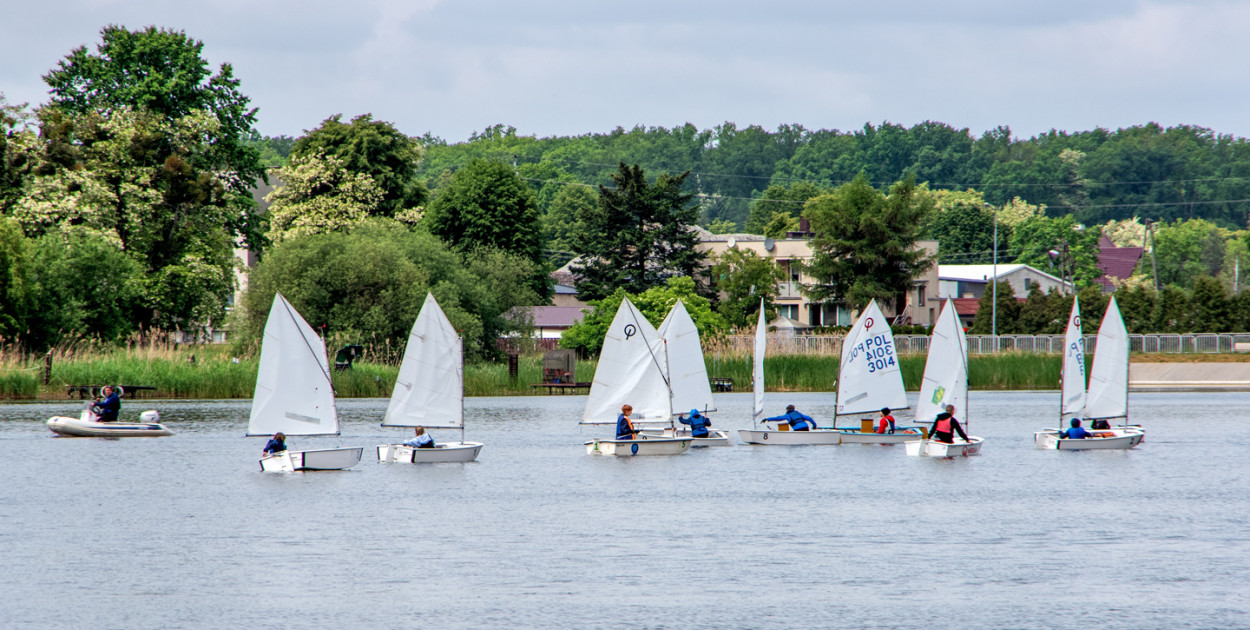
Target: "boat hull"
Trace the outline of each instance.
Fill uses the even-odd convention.
[[[678,455],[687,452],[692,443],[692,439],[672,438],[659,438],[647,436],[639,436],[644,439],[631,440],[597,439],[585,443],[588,455],[629,457],[642,456]]]
[[[709,437],[693,437],[689,429],[674,430],[670,428],[656,431],[647,430],[643,431],[643,435],[654,437],[687,439],[691,440],[691,447],[724,446],[730,446],[731,442],[728,430],[709,430]]]
[[[1058,430],[1047,430],[1035,432],[1035,446],[1040,449],[1067,450],[1125,450],[1137,446],[1144,438],[1144,431],[1133,427],[1116,427],[1118,428],[1090,431],[1095,436],[1082,439],[1072,439],[1060,438]]]
[[[803,431],[743,430],[738,431],[739,437],[745,444],[772,445],[836,445],[842,443],[842,431],[838,430],[822,429]]]
[[[437,444],[434,448],[418,448],[401,444],[377,445],[377,451],[378,461],[383,462],[406,463],[461,463],[475,461],[484,444],[475,442],[449,442]]]
[[[897,427],[895,434],[862,433],[864,432],[849,429],[845,430],[838,430],[842,433],[841,444],[901,444],[921,438],[925,435],[919,427]]]
[[[60,436],[71,437],[158,437],[174,435],[160,423],[99,422],[59,416],[51,418],[47,422],[49,429]]]
[[[344,470],[354,466],[360,462],[363,452],[363,447],[325,449],[298,451],[285,451],[271,455],[264,456],[259,462],[263,472],[283,472],[333,470]]]
[[[970,436],[968,441],[958,440],[950,444],[929,439],[923,440],[914,440],[905,443],[907,456],[913,456],[947,458],[961,456],[973,456],[979,454],[984,439],[977,436]]]

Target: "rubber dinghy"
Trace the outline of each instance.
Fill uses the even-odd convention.
[[[482,442],[464,442],[463,349],[462,340],[433,296],[428,294],[412,329],[389,404],[381,425],[385,427],[422,427],[426,429],[460,429],[460,442],[435,442],[434,448],[420,448],[400,443],[377,445],[378,460],[382,462],[429,463],[474,462],[483,446]]]
[[[324,342],[281,294],[275,294],[264,332],[257,381],[247,432],[248,436],[270,436],[281,431],[287,436],[340,435],[339,424],[328,361]],[[259,463],[263,472],[281,472],[347,469],[359,463],[363,453],[363,447],[288,451],[263,456]]]
[[[1067,450],[1131,449],[1144,440],[1144,429],[1135,425],[1128,425],[1128,383],[1129,353],[1128,334],[1114,296],[1109,302],[1095,342],[1095,355],[1091,371],[1088,391],[1084,385],[1084,349],[1079,314],[1079,307],[1075,299],[1065,340],[1065,359],[1063,365],[1063,378],[1060,423],[1082,416],[1091,421],[1123,419],[1122,426],[1088,430],[1088,437],[1081,439],[1066,438],[1060,429],[1035,431],[1035,446],[1042,449]]]
[[[67,437],[108,437],[112,438],[133,437],[160,437],[173,435],[173,433],[160,423],[159,413],[153,409],[140,413],[141,422],[99,422],[98,417],[94,412],[92,403],[88,402],[78,418],[59,416],[52,417],[46,422],[49,429],[60,436]]]
[[[952,300],[948,299],[932,332],[915,418],[933,418],[944,411],[946,406],[954,405],[956,419],[962,418],[964,429],[968,432],[968,401],[967,348],[966,339]],[[949,457],[978,455],[984,439],[970,434],[967,441],[955,436],[951,444],[931,439],[912,440],[905,442],[907,456]]]
[[[617,416],[623,404],[630,404],[635,412],[632,417],[636,426],[672,424],[672,394],[669,381],[666,341],[626,297],[608,329],[580,425],[615,425]],[[640,434],[634,439],[619,440],[598,438],[584,443],[588,454],[610,456],[673,455],[685,453],[693,443],[691,439]]]

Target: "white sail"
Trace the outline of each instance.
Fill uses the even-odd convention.
[[[1062,368],[1061,413],[1064,422],[1072,417],[1080,417],[1086,405],[1086,387],[1084,341],[1082,333],[1078,298],[1074,295],[1074,300],[1066,331]]]
[[[837,415],[875,412],[884,407],[899,409],[908,407],[894,342],[889,324],[874,300],[864,310],[843,343],[838,382]]]
[[[275,294],[264,332],[257,380],[247,435],[269,435],[280,432],[290,435],[327,435],[340,433],[329,367],[324,342],[295,310],[283,296]]]
[[[764,417],[764,395],[765,391],[764,380],[764,360],[766,351],[767,335],[767,329],[764,311],[764,302],[761,298],[759,314],[755,336],[752,381],[753,379],[754,406],[753,413],[754,421],[758,423]]]
[[[679,298],[659,327],[658,333],[667,343],[668,371],[672,393],[672,414],[685,413],[695,408],[703,412],[716,411],[698,331],[683,303]]]
[[[937,414],[944,412],[946,405],[955,405],[955,418],[967,421],[968,399],[967,347],[965,335],[952,300],[948,299],[932,332],[915,417],[918,423],[931,422]]]
[[[428,428],[463,428],[463,367],[461,339],[433,296],[428,294],[411,331],[397,378],[382,426],[422,426]]]
[[[1114,297],[1110,300],[1099,330],[1095,345],[1095,354],[1090,374],[1088,393],[1084,414],[1088,418],[1118,418],[1127,416],[1129,351],[1128,334]]]
[[[629,300],[625,297],[607,332],[581,423],[586,424],[614,424],[623,404],[630,404],[634,410],[632,417],[635,422],[669,422],[671,418],[670,394],[667,377],[664,339]]]

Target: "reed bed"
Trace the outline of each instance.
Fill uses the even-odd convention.
[[[253,394],[258,364],[257,353],[241,356],[231,354],[241,349],[218,345],[189,346],[151,340],[110,346],[83,341],[52,349],[52,378],[46,386],[42,381],[48,354],[32,354],[0,349],[0,397],[10,399],[63,398],[70,386],[116,384],[156,387],[156,391],[145,395],[169,398],[250,398]],[[975,355],[970,358],[971,387],[980,390],[1056,389],[1059,381],[1060,357],[1056,355],[1008,353],[997,355]],[[774,392],[833,391],[836,383],[839,357],[832,354],[778,354],[765,358],[766,390]],[[468,396],[544,395],[547,390],[530,387],[541,380],[541,355],[520,356],[518,378],[509,377],[506,362],[475,362],[465,366],[465,391]],[[395,362],[356,361],[352,369],[332,373],[335,389],[340,397],[389,397],[398,372],[398,357],[390,356]],[[709,377],[733,379],[735,391],[750,391],[752,360],[748,353],[709,352],[706,360]],[[899,355],[900,367],[907,390],[919,390],[925,355]],[[594,360],[578,360],[576,381],[592,382],[596,364]]]

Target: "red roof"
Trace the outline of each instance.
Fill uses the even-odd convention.
[[[1101,239],[1099,245],[1099,260],[1097,266],[1104,273],[1095,281],[1100,285],[1110,287],[1115,285],[1114,280],[1121,280],[1129,278],[1133,273],[1144,252],[1143,247],[1116,247],[1105,234]]]
[[[975,316],[979,307],[980,298],[952,298],[958,316]]]
[[[536,328],[567,328],[581,320],[583,307],[575,306],[536,306],[532,308],[533,326]]]

